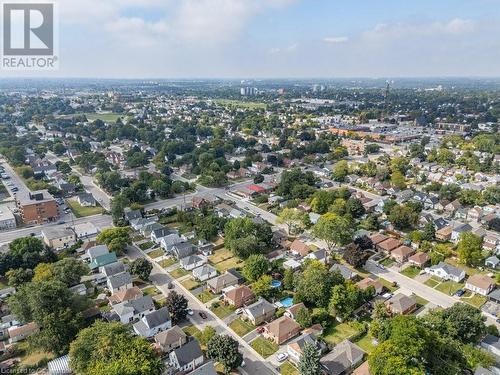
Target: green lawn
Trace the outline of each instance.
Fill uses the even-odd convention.
[[[146,254],[150,257],[154,259],[164,255],[165,253],[165,252],[162,248],[158,248]]]
[[[291,362],[287,361],[280,366],[280,374],[287,375],[300,375],[298,370]]]
[[[93,121],[97,119],[99,119],[105,122],[116,122],[116,121],[119,117],[124,118],[125,116],[124,114],[108,113],[101,114],[95,113],[84,113],[84,114],[87,118],[89,121]]]
[[[376,346],[373,342],[373,337],[368,333],[364,335],[359,339],[354,342],[362,349],[369,354],[376,348]]]
[[[210,262],[210,263],[215,264],[219,263],[227,259],[229,259],[233,257],[233,253],[229,250],[225,248],[220,248],[222,249],[217,250],[211,255],[208,258]]]
[[[197,337],[201,332],[196,326],[193,325],[182,328],[184,329],[182,330],[189,336]]]
[[[390,258],[386,258],[379,263],[385,266],[385,267],[389,267],[393,265],[396,262],[392,259]]]
[[[191,290],[196,289],[199,285],[200,287],[200,283],[192,278],[188,278],[188,279],[182,281],[181,283],[186,289]]]
[[[227,99],[218,99],[213,101],[215,102],[215,103],[222,106],[231,107],[236,107],[248,109],[265,109],[268,107],[265,103],[250,101],[237,100]]]
[[[210,301],[217,297],[216,296],[216,295],[211,292],[211,291],[207,289],[205,290],[196,297],[202,302],[205,303]]]
[[[250,344],[253,349],[264,358],[266,358],[275,353],[279,348],[279,346],[273,342],[264,338],[259,336],[254,340]]]
[[[189,274],[189,272],[181,268],[178,268],[169,272],[171,276],[177,279],[187,275]]]
[[[432,288],[435,288],[441,282],[440,280],[433,277],[430,278],[424,282],[424,284]]]
[[[453,295],[455,292],[464,287],[464,283],[458,283],[451,281],[445,281],[435,287],[435,289],[449,295]]]
[[[213,266],[222,274],[223,272],[224,274],[227,269],[234,268],[242,267],[244,263],[241,259],[234,257],[232,258],[231,258],[216,264]]]
[[[256,327],[252,324],[249,322],[245,321],[240,318],[236,318],[229,326],[234,332],[240,336],[244,336],[255,329]]]
[[[480,308],[487,300],[487,298],[483,296],[478,294],[475,294],[471,296],[465,296],[461,298],[462,301],[467,303],[477,308]]]
[[[413,294],[413,298],[414,297],[416,301],[418,306],[420,307],[424,306],[429,303],[429,301],[415,294]]]
[[[142,289],[142,291],[144,295],[148,295],[153,297],[154,296],[161,294],[161,293],[155,286],[152,286]]]
[[[70,207],[76,217],[83,217],[95,215],[100,214],[102,213],[102,209],[98,204],[94,207],[84,207],[79,204],[76,200],[68,200],[70,199],[66,200],[67,205]]]
[[[159,264],[162,268],[166,268],[171,266],[177,262],[174,258],[167,258],[169,259],[165,259],[159,262]]]
[[[383,286],[391,292],[393,292],[399,288],[394,286],[393,286],[392,282],[389,282],[388,280],[381,278],[379,278],[379,279]]]
[[[354,327],[353,327],[348,323],[339,323],[330,325],[325,331],[323,335],[326,342],[334,345],[339,343],[345,339],[354,335],[359,331]]]
[[[235,308],[231,306],[227,305],[224,304],[219,302],[218,305],[218,307],[211,307],[211,311],[215,313],[219,318],[223,319],[228,316],[232,314],[235,310]]]
[[[148,242],[145,242],[139,245],[139,248],[144,251],[145,250],[149,249],[155,244],[151,241],[146,241]]]
[[[420,274],[421,269],[417,267],[413,266],[409,266],[400,272],[402,274],[408,277],[413,278]]]

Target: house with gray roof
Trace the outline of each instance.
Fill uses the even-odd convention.
[[[188,338],[186,334],[179,326],[175,325],[175,326],[160,332],[155,335],[154,339],[155,343],[159,346],[163,353],[168,353],[177,348],[183,345],[187,342]]]
[[[197,340],[193,339],[182,346],[173,350],[173,351],[169,353],[169,362],[172,367],[181,372],[188,372],[193,370],[202,365],[204,361],[204,357],[199,344]]]
[[[239,284],[239,278],[235,275],[231,273],[226,271],[223,275],[213,278],[207,281],[207,287],[215,294],[221,293],[223,289]]]
[[[159,243],[162,248],[167,252],[171,252],[174,245],[181,243],[186,242],[186,238],[185,238],[177,233],[172,233],[168,235],[159,239]]]
[[[122,290],[125,290],[133,287],[133,279],[129,272],[121,272],[108,277],[107,284],[109,291],[113,294]]]
[[[347,266],[340,264],[335,264],[330,268],[330,272],[339,272],[345,280],[350,280],[356,277],[357,275],[356,273],[350,270]]]
[[[150,237],[151,241],[152,241],[158,244],[159,243],[161,238],[173,233],[173,231],[168,228],[164,226],[160,227],[162,228],[153,229],[155,230],[151,231]]]
[[[171,250],[173,254],[177,259],[181,259],[193,254],[196,252],[196,249],[191,243],[187,242],[181,242],[183,243],[178,243],[172,246]]]
[[[340,375],[349,373],[352,369],[362,362],[365,352],[360,347],[346,339],[334,347],[332,351],[325,356],[321,358],[320,362],[326,374],[331,375]]]
[[[133,330],[139,335],[148,338],[152,337],[160,332],[164,331],[172,327],[170,315],[167,307],[163,307],[150,313],[141,318],[138,322],[133,325]]]
[[[209,361],[196,369],[189,374],[191,375],[217,375],[213,361]]]
[[[143,296],[136,299],[130,300],[120,303],[114,305],[113,310],[117,315],[120,321],[124,324],[130,323],[135,320],[140,319],[151,312],[155,311],[153,300],[151,296]]]
[[[99,272],[103,274],[107,277],[113,276],[113,275],[124,272],[125,270],[125,266],[121,261],[117,261],[117,262],[106,265],[99,268]]]
[[[247,319],[251,321],[253,325],[258,325],[264,322],[268,321],[273,317],[276,310],[276,307],[265,299],[261,297],[259,300],[252,304],[244,308],[244,314]]]
[[[480,346],[492,354],[497,358],[497,361],[500,360],[500,338],[496,336],[490,335],[486,335],[484,339],[480,342]]]
[[[207,259],[206,257],[202,257],[195,255],[190,255],[180,260],[180,266],[184,269],[190,271],[203,265],[207,263]]]
[[[195,278],[200,281],[205,281],[214,277],[217,276],[217,270],[213,267],[207,264],[205,264],[197,268],[193,269],[192,273],[194,278]]]
[[[465,271],[449,264],[445,262],[439,262],[438,264],[431,267],[425,268],[425,271],[430,274],[438,277],[444,280],[451,280],[456,282],[460,282],[464,279],[466,275]]]
[[[124,213],[125,218],[127,222],[132,222],[130,221],[136,220],[142,218],[142,214],[140,210],[132,210],[129,208],[125,208]]]
[[[107,254],[110,252],[109,251],[106,245],[97,245],[87,249],[86,255],[90,262],[91,262],[97,257],[101,255]]]
[[[473,228],[468,224],[461,224],[453,228],[451,235],[451,241],[455,243],[458,243],[460,236],[461,233],[468,232],[472,231]]]

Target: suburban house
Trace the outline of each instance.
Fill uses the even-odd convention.
[[[163,353],[168,353],[177,348],[187,343],[188,338],[184,331],[178,326],[176,325],[172,327],[156,334],[154,338],[155,343],[157,344]]]
[[[300,333],[301,328],[299,324],[292,319],[286,316],[281,317],[267,324],[264,328],[263,336],[272,340],[277,344],[280,345],[286,341],[296,336]]]
[[[465,271],[449,264],[444,262],[439,262],[438,264],[431,267],[425,268],[425,271],[430,274],[438,277],[445,280],[449,280],[457,282],[461,282],[465,278],[466,274]]]
[[[472,231],[473,228],[468,224],[462,224],[454,228],[451,234],[451,241],[455,243],[455,244],[459,242],[460,236],[461,233],[468,232]]]
[[[186,241],[186,239],[178,234],[176,233],[172,233],[168,235],[159,239],[159,243],[162,248],[168,252],[170,252],[173,246],[181,243]]]
[[[121,261],[117,261],[117,262],[106,265],[99,268],[99,272],[103,274],[108,278],[112,276],[120,273],[125,272],[125,266]]]
[[[92,207],[96,206],[97,203],[95,199],[91,193],[80,193],[76,198],[77,201],[81,206],[86,207]]]
[[[311,250],[309,246],[300,240],[296,239],[291,243],[290,247],[290,251],[293,255],[298,256],[305,257]]]
[[[210,361],[205,363],[201,366],[190,372],[190,375],[216,375],[218,374],[215,369],[214,362]]]
[[[437,230],[435,234],[436,239],[443,242],[448,241],[451,239],[451,235],[453,231],[453,227],[451,225],[447,225],[447,226]]]
[[[247,285],[237,286],[238,287],[231,288],[224,293],[224,299],[228,304],[233,306],[237,308],[247,305],[255,300],[255,295],[251,289]]]
[[[96,257],[109,253],[109,251],[106,245],[96,245],[98,246],[93,246],[87,249],[86,254],[87,257],[89,262],[90,263],[96,259]]]
[[[415,253],[415,250],[410,247],[404,245],[398,247],[392,251],[390,257],[400,264],[405,263],[409,258],[409,257]]]
[[[273,317],[276,310],[276,307],[265,299],[261,297],[259,300],[252,304],[248,306],[244,309],[244,314],[249,321],[255,326],[260,324],[269,320]]]
[[[375,246],[384,241],[388,239],[388,237],[387,236],[377,232],[376,232],[369,236],[369,237],[373,244]]]
[[[98,256],[93,259],[89,265],[89,268],[94,271],[95,270],[107,265],[110,264],[117,262],[118,260],[115,253],[113,251],[112,253],[108,253],[101,255]]]
[[[427,265],[430,260],[430,256],[426,253],[420,252],[418,252],[408,258],[408,261],[410,264],[419,268],[423,268]]]
[[[142,214],[140,210],[131,210],[131,209],[127,207],[124,211],[124,214],[126,221],[130,223],[131,221],[136,220],[142,218]]]
[[[74,244],[76,240],[75,234],[72,230],[68,229],[64,229],[52,227],[46,227],[41,231],[43,241],[47,246],[51,248],[56,250],[65,248],[70,246]]]
[[[133,284],[133,279],[129,272],[121,272],[108,277],[107,284],[108,290],[113,294],[126,289],[132,288]]]
[[[322,358],[321,358],[320,362],[325,371],[325,374],[332,375],[341,375],[350,373],[351,370],[363,361],[365,353],[360,347],[346,339],[334,347],[332,351]]]
[[[351,269],[344,265],[336,263],[330,268],[330,272],[336,272],[340,273],[345,280],[351,280],[357,276],[357,274],[351,270]]]
[[[39,331],[38,325],[34,322],[31,322],[21,326],[15,326],[8,328],[9,343],[15,343],[23,340],[30,336],[31,336]]]
[[[108,297],[108,301],[113,305],[119,303],[137,299],[141,297],[143,297],[143,292],[137,287],[134,287],[119,291],[115,293]]]
[[[73,228],[74,231],[77,238],[80,239],[96,236],[99,232],[97,228],[94,224],[90,222],[86,222],[86,223],[75,224]]]
[[[134,230],[139,231],[140,231],[145,227],[150,224],[157,223],[159,217],[153,216],[146,218],[142,218],[142,214],[141,217],[131,220],[130,219],[130,224]]]
[[[378,251],[382,251],[386,253],[390,253],[395,249],[402,245],[402,243],[400,240],[393,238],[389,238],[377,244],[375,247]]]
[[[194,278],[200,281],[205,281],[214,277],[217,276],[217,270],[213,267],[207,264],[204,265],[194,269],[192,272]]]
[[[381,280],[374,280],[368,277],[368,278],[363,279],[357,283],[356,284],[361,290],[365,290],[369,287],[373,287],[376,295],[381,294],[383,290],[383,284],[379,281]]]
[[[231,286],[236,285],[239,283],[239,278],[234,275],[228,272],[224,273],[224,274],[214,278],[207,281],[207,286],[211,291],[212,293],[217,294],[221,293],[223,289],[227,288]]]
[[[161,238],[168,236],[168,235],[173,233],[171,230],[166,227],[162,226],[161,228],[158,228],[152,231],[151,232],[150,237],[151,241],[158,244],[159,243]]]
[[[180,242],[182,243],[178,243],[174,244],[171,248],[171,251],[173,254],[177,259],[181,259],[194,254],[196,251],[195,247],[190,243],[188,242]]]
[[[303,309],[307,309],[303,303],[301,302],[290,307],[285,311],[284,316],[287,316],[292,319],[296,320],[297,312]]]
[[[494,280],[488,276],[479,274],[471,275],[467,280],[465,284],[465,288],[475,293],[482,294],[480,295],[486,296],[495,288],[496,284]]]
[[[312,259],[320,261],[322,263],[327,264],[328,262],[328,254],[326,250],[324,249],[320,249],[316,251],[308,254],[309,255],[305,256],[305,259]]]
[[[397,293],[384,303],[391,313],[395,315],[403,315],[411,313],[417,309],[417,304],[415,298],[407,296],[401,293]]]
[[[138,322],[133,325],[133,330],[139,335],[148,338],[152,337],[160,332],[172,327],[170,316],[169,312],[167,307],[163,307],[150,313],[141,318]]]
[[[306,343],[317,347],[320,354],[324,352],[327,348],[325,344],[318,340],[315,334],[311,333],[307,333],[287,344],[287,352],[291,361],[296,365],[300,362],[300,359],[303,353],[303,349]]]
[[[491,268],[496,269],[500,263],[500,259],[496,256],[490,256],[492,257],[488,257],[485,261],[485,264],[486,266]]]
[[[180,260],[180,266],[184,269],[190,271],[203,265],[207,263],[207,259],[205,257],[201,257],[196,255],[190,255]]]
[[[175,349],[169,353],[169,362],[172,367],[181,372],[187,373],[194,369],[203,364],[204,360],[203,354],[201,350],[200,346],[197,340],[193,339],[185,344]]]
[[[141,318],[155,310],[154,304],[151,296],[144,296],[136,299],[132,299],[124,302],[119,303],[113,306],[113,310],[118,316],[120,321],[124,324],[130,323],[136,320]]]

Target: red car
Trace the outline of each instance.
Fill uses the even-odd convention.
[[[256,332],[260,334],[264,332],[264,327],[258,327],[256,331]]]

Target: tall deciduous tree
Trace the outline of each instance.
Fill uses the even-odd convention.
[[[187,315],[188,303],[187,299],[182,295],[174,291],[171,291],[166,298],[165,305],[168,309],[173,323],[176,324],[180,322],[185,319]]]
[[[145,281],[149,280],[150,275],[153,268],[153,265],[147,260],[143,258],[138,258],[131,263],[129,269],[132,274],[138,277],[142,280]]]
[[[481,249],[482,245],[482,239],[478,236],[473,233],[469,232],[464,232],[460,234],[459,241],[457,246],[457,250],[458,256],[460,261],[465,264],[470,266],[479,264],[482,259]]]
[[[246,260],[242,271],[243,275],[248,281],[253,282],[257,280],[269,270],[270,264],[266,257],[261,254],[253,254]]]
[[[278,223],[283,224],[287,226],[287,230],[289,234],[297,233],[303,229],[305,225],[306,219],[306,213],[302,211],[295,208],[285,208],[279,213],[277,221]]]
[[[207,345],[207,349],[206,353],[207,357],[215,360],[220,363],[224,366],[224,371],[227,375],[233,370],[240,366],[243,360],[243,356],[238,349],[238,342],[231,337],[226,335],[214,335],[210,340]]]
[[[352,238],[353,230],[352,226],[348,219],[331,213],[326,214],[321,216],[312,229],[314,236],[326,242],[329,251],[333,251],[336,245],[344,245],[350,242]]]

